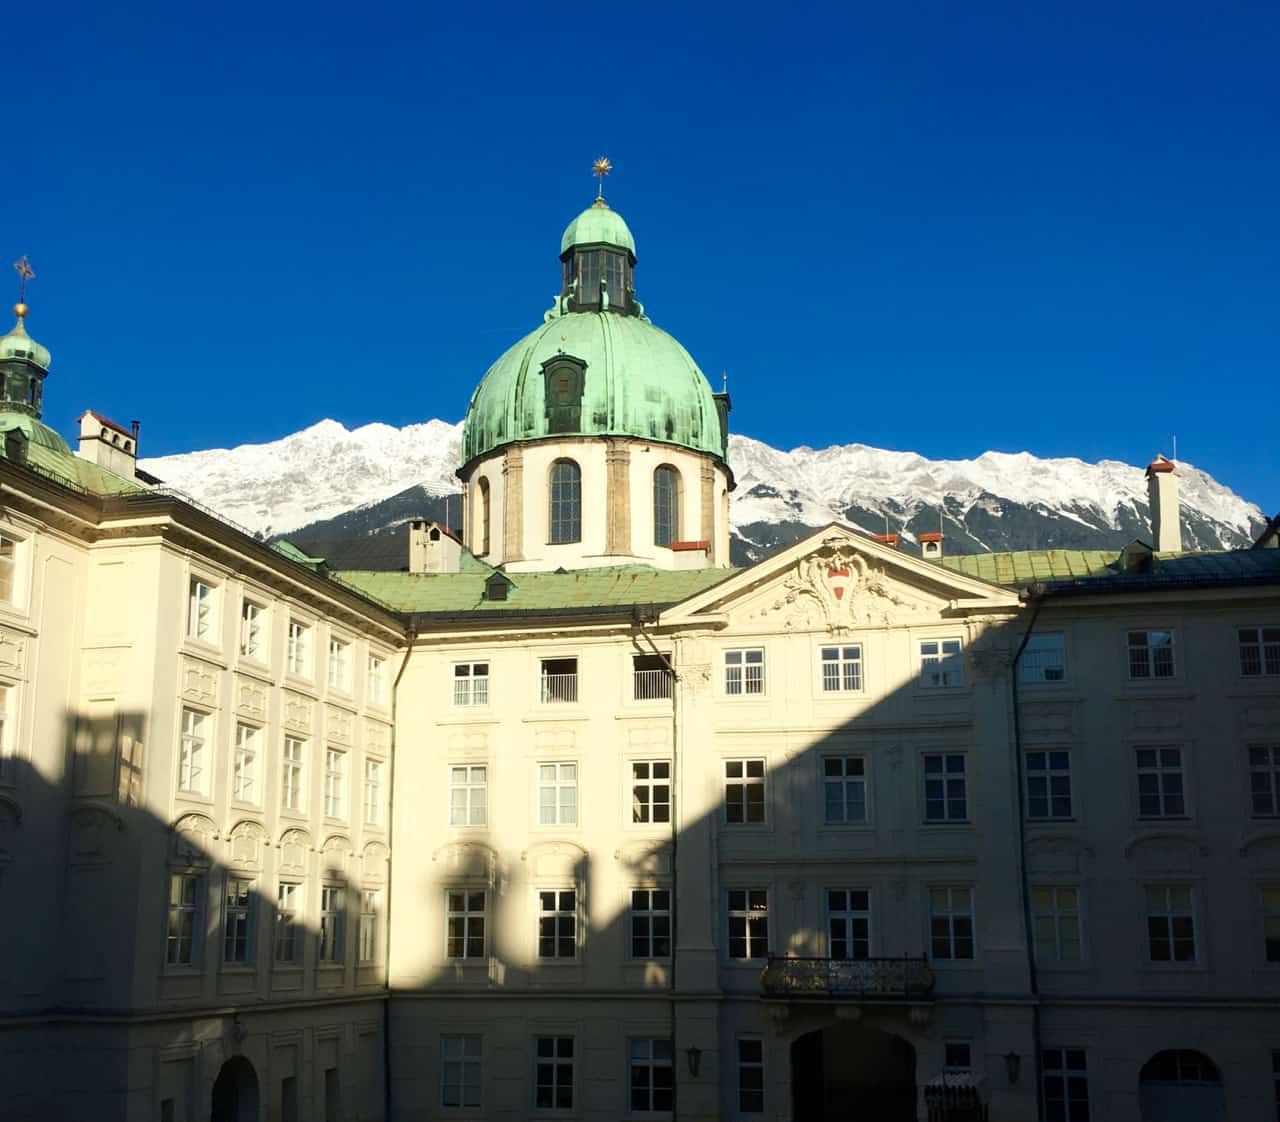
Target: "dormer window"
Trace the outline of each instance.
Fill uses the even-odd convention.
[[[548,429],[550,433],[576,433],[581,431],[581,410],[587,364],[582,360],[569,355],[559,354],[543,363],[545,407]]]

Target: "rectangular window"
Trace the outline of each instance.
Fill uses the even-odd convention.
[[[358,921],[358,962],[365,964],[376,962],[378,957],[378,894],[377,890],[363,889],[360,892],[360,909]]]
[[[860,644],[843,646],[821,647],[822,685],[823,692],[856,692],[862,690],[862,649]]]
[[[450,766],[449,774],[450,826],[485,826],[487,814],[487,769],[484,765]]]
[[[1261,886],[1260,892],[1263,914],[1263,924],[1265,959],[1268,963],[1280,963],[1280,884],[1269,884]]]
[[[1161,679],[1173,677],[1175,672],[1173,637],[1172,632],[1160,630],[1128,631],[1129,678],[1134,679]]]
[[[638,701],[661,700],[670,699],[672,695],[672,673],[667,655],[633,655],[633,699]]]
[[[733,824],[763,823],[765,819],[765,761],[760,759],[728,760],[724,762],[725,786],[725,807],[726,823]]]
[[[13,741],[14,731],[13,714],[11,710],[14,693],[14,688],[7,685],[0,685],[0,783],[13,783],[15,776],[14,760],[16,755]]]
[[[0,534],[0,601],[7,603],[12,603],[14,599],[16,583],[15,579],[17,558],[18,542],[7,534]]]
[[[340,963],[344,961],[345,943],[345,921],[344,890],[341,886],[326,885],[321,888],[321,908],[319,942],[319,962],[324,963]]]
[[[251,962],[253,919],[253,881],[242,877],[228,876],[226,882],[226,890],[224,924],[224,962],[230,964],[247,964]]]
[[[168,965],[190,966],[196,963],[199,949],[200,919],[200,902],[203,892],[203,877],[192,874],[171,874],[166,945],[166,961]]]
[[[324,813],[326,817],[338,819],[344,817],[345,805],[345,788],[346,752],[333,747],[327,747],[325,753],[324,802]]]
[[[543,704],[561,704],[576,703],[578,699],[578,662],[576,658],[566,659],[545,659],[541,661],[540,684],[540,699]]]
[[[925,812],[925,822],[963,822],[968,819],[967,806],[966,756],[962,753],[931,753],[923,755]]]
[[[447,1108],[477,1108],[481,1106],[482,1066],[482,1037],[475,1035],[450,1035],[441,1037],[441,1104]]]
[[[187,633],[188,637],[210,642],[214,641],[214,602],[215,590],[212,586],[200,579],[192,578],[189,583],[189,607]]]
[[[633,761],[631,765],[632,821],[637,824],[666,823],[671,822],[671,762],[664,761]]]
[[[1043,1088],[1046,1122],[1086,1122],[1090,1121],[1086,1051],[1081,1048],[1049,1048],[1042,1051]]]
[[[244,657],[262,661],[266,661],[265,624],[266,611],[262,606],[246,598],[242,603],[240,631],[240,654]]]
[[[870,893],[866,890],[833,889],[826,892],[827,905],[828,956],[840,960],[866,960],[870,955]]]
[[[728,912],[728,957],[733,960],[745,961],[768,958],[768,918],[767,889],[734,889],[727,892]]]
[[[1248,747],[1249,758],[1251,809],[1254,817],[1275,817],[1280,815],[1280,743],[1267,744],[1253,744]]]
[[[1186,816],[1181,750],[1175,747],[1137,748],[1136,755],[1140,817],[1149,818],[1182,817]]]
[[[1065,679],[1065,636],[1059,632],[1031,635],[1018,660],[1019,679],[1026,684],[1058,683]]]
[[[962,643],[960,639],[935,639],[920,641],[919,648],[921,671],[921,686],[927,688],[956,688],[964,685],[964,673],[962,657]]]
[[[651,960],[669,958],[671,954],[671,926],[670,893],[669,889],[633,889],[631,895],[631,957],[635,959]]]
[[[208,739],[211,723],[211,717],[185,707],[182,712],[182,729],[178,765],[178,787],[180,791],[201,794],[205,788],[205,774],[208,756]]]
[[[1238,629],[1241,675],[1250,677],[1267,676],[1280,676],[1280,627],[1252,627]]]
[[[1038,750],[1025,753],[1027,800],[1027,817],[1034,820],[1070,819],[1072,815],[1070,752],[1066,750]]]
[[[543,959],[573,959],[577,957],[577,931],[576,890],[545,890],[538,892],[538,958]]]
[[[671,1112],[673,1105],[673,1051],[671,1039],[642,1038],[629,1040],[628,1084],[630,1110],[635,1113]]]
[[[303,805],[303,793],[304,741],[295,737],[285,736],[282,763],[282,805],[284,809],[294,811],[301,810]]]
[[[447,957],[451,959],[480,959],[485,956],[486,942],[486,893],[482,891],[451,890],[446,893],[447,921]]]
[[[299,913],[301,898],[301,886],[296,883],[282,881],[278,884],[274,939],[275,949],[275,961],[279,963],[292,964],[300,962],[298,938],[300,932]]]
[[[974,928],[972,894],[972,888],[943,887],[929,889],[931,954],[935,960],[972,960],[974,956]]]
[[[944,1045],[944,1072],[957,1074],[972,1072],[971,1046],[968,1041],[946,1041]]]
[[[1195,926],[1191,890],[1189,886],[1158,885],[1146,887],[1147,917],[1150,959],[1153,963],[1172,962],[1181,963],[1194,962],[1196,958]]]
[[[738,1077],[738,1111],[744,1114],[764,1113],[764,1055],[763,1040],[758,1038],[741,1038],[737,1041]]]
[[[258,771],[260,730],[243,724],[236,724],[236,741],[234,750],[232,796],[233,800],[246,803],[256,804],[259,798]]]
[[[824,784],[824,821],[829,824],[862,823],[866,821],[866,762],[863,756],[841,756],[823,758]]]
[[[345,692],[349,690],[349,644],[336,638],[330,638],[329,645],[328,681],[330,688]]]
[[[364,764],[364,820],[366,825],[375,826],[381,823],[382,790],[383,786],[383,761],[366,757]]]
[[[760,695],[764,693],[764,650],[760,648],[727,650],[724,652],[725,694],[730,696],[751,695]]]
[[[549,763],[538,765],[539,825],[577,825],[577,765],[572,763]]]
[[[310,641],[310,628],[299,620],[290,619],[288,624],[287,639],[287,668],[290,673],[297,675],[308,676],[308,668]]]
[[[1036,957],[1040,962],[1067,961],[1079,961],[1081,957],[1080,903],[1078,887],[1054,886],[1032,887],[1031,892]]]
[[[489,663],[465,663],[453,665],[453,705],[462,707],[487,705],[489,698]]]
[[[368,701],[373,704],[384,704],[384,661],[380,656],[370,655],[368,661],[367,685],[368,689]]]
[[[570,1110],[573,1106],[574,1062],[574,1039],[570,1037],[540,1037],[535,1038],[534,1105],[535,1109]]]

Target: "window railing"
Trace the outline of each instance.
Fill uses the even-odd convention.
[[[928,996],[934,988],[934,975],[925,957],[873,958],[856,960],[827,958],[770,957],[761,975],[763,995],[772,997],[813,998],[855,996],[871,1000],[888,1000]]]
[[[633,671],[634,679],[634,700],[644,701],[648,700],[669,699],[672,695],[672,676],[670,671],[660,667],[660,669],[637,669]]]
[[[554,703],[576,703],[578,699],[578,675],[574,673],[563,673],[559,674],[542,674],[541,679],[541,702],[545,704]]]
[[[488,680],[485,676],[472,678],[454,679],[454,686],[453,705],[458,706],[483,706],[488,704]]]

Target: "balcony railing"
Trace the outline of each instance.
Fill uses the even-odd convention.
[[[638,669],[633,671],[634,677],[634,700],[640,701],[670,699],[672,695],[672,675],[667,669]]]
[[[825,958],[771,957],[762,974],[762,989],[766,997],[815,998],[855,997],[870,1000],[897,1000],[928,997],[934,986],[934,976],[926,958],[874,958],[855,960]]]
[[[541,702],[545,704],[550,703],[576,703],[578,699],[578,675],[573,672],[563,674],[542,674],[541,679]]]

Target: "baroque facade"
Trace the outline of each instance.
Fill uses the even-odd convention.
[[[463,439],[464,533],[415,522],[404,571],[338,571],[284,543],[262,544],[136,470],[137,432],[86,412],[77,453],[39,419],[49,355],[18,326],[0,341],[5,442],[0,467],[0,888],[6,916],[0,988],[0,1115],[153,1120],[699,1119],[1264,1119],[1280,1101],[1280,550],[1195,554],[1179,550],[1175,465],[1151,464],[1155,548],[948,557],[934,535],[915,552],[836,524],[745,570],[728,567],[727,395],[715,394],[683,347],[652,324],[635,295],[635,242],[622,219],[599,199],[564,232],[561,291],[542,325],[499,359],[472,396]]]

